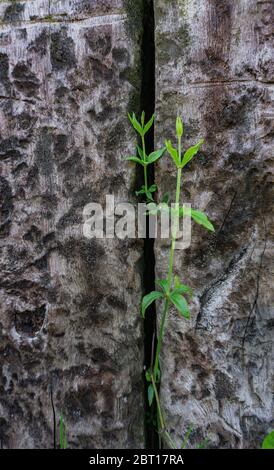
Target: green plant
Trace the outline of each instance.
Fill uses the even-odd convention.
[[[194,221],[210,231],[214,231],[214,227],[205,214],[197,210],[189,209],[180,206],[182,172],[184,168],[193,158],[198,152],[204,140],[201,140],[195,145],[189,148],[182,154],[182,147],[183,125],[181,118],[177,117],[176,124],[177,148],[174,147],[169,139],[165,143],[165,148],[153,153],[147,158],[145,151],[145,137],[146,129],[149,129],[154,121],[154,115],[146,126],[144,123],[144,112],[141,119],[141,123],[138,122],[134,114],[130,118],[131,123],[142,139],[143,150],[137,147],[140,158],[134,157],[129,157],[128,160],[134,161],[144,167],[144,190],[148,201],[151,201],[150,192],[147,186],[147,178],[146,169],[148,164],[156,162],[163,154],[166,148],[176,167],[177,176],[175,206],[172,209],[167,206],[168,197],[165,197],[164,205],[160,204],[160,210],[169,210],[172,222],[172,232],[171,245],[169,259],[169,267],[166,279],[156,281],[159,289],[151,292],[145,296],[142,301],[141,312],[143,318],[148,307],[157,300],[162,300],[164,304],[163,312],[160,321],[159,333],[157,341],[156,351],[153,365],[146,372],[146,379],[148,383],[148,400],[150,407],[155,399],[156,403],[158,424],[160,435],[164,442],[173,449],[175,445],[166,427],[164,416],[161,407],[159,392],[160,376],[160,356],[164,333],[165,326],[170,307],[174,305],[180,316],[188,320],[190,316],[189,302],[192,297],[192,291],[190,287],[182,283],[178,276],[173,275],[174,256],[177,236],[179,228],[179,218],[189,215]],[[189,436],[188,432],[182,446],[185,446]]]
[[[273,429],[264,439],[262,445],[262,449],[274,449],[274,431]]]
[[[190,425],[187,431],[182,444],[181,447],[181,449],[185,449],[187,445],[187,443],[189,439],[193,429],[193,427],[194,426]]]
[[[142,166],[144,174],[144,184],[136,193],[136,195],[145,195],[148,202],[152,202],[153,198],[152,194],[156,192],[157,188],[156,183],[148,187],[148,180],[147,167],[152,164],[156,162],[162,156],[165,151],[165,147],[159,150],[153,152],[147,155],[146,150],[145,136],[151,128],[154,122],[155,117],[154,114],[146,124],[145,121],[145,114],[146,113],[142,112],[141,119],[139,123],[134,113],[132,115],[128,115],[130,121],[133,127],[139,136],[141,140],[141,147],[137,144],[137,152],[138,156],[131,156],[126,158],[126,160],[134,162]]]
[[[181,449],[185,449],[192,433],[193,429],[193,425],[191,424],[188,428],[188,429],[184,437],[183,442],[181,446]],[[210,441],[210,436],[208,436],[200,442],[197,446],[196,449],[205,449],[208,444]]]
[[[64,422],[62,414],[60,415],[59,428],[59,441],[60,449],[67,449],[67,433],[66,426]]]

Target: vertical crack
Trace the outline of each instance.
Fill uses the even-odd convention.
[[[142,78],[141,101],[141,110],[145,111],[147,120],[154,113],[155,107],[155,41],[154,34],[155,30],[154,11],[154,0],[143,0],[143,29],[142,52]],[[154,304],[147,310],[144,322],[144,343],[145,365],[148,370],[153,360],[154,350],[153,343],[156,343],[156,312]],[[148,226],[147,228],[147,235],[144,244],[144,293],[147,294],[155,289],[155,267],[154,240],[148,236]],[[145,380],[145,427],[146,447],[150,449],[159,448],[158,437],[156,430],[156,406],[149,407],[147,396],[147,384]],[[152,128],[146,136],[146,144],[148,154],[154,150],[154,129]],[[154,165],[148,165],[148,185],[154,184]]]
[[[52,409],[53,417],[53,448],[55,449],[57,448],[56,443],[56,415],[54,403],[53,396],[53,385],[51,381],[50,388],[50,397]]]

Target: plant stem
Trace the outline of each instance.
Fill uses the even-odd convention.
[[[142,168],[144,168],[144,178],[145,190],[147,194],[148,189],[147,172],[147,167],[146,165]],[[145,163],[146,161],[146,153],[145,138],[143,134],[142,136],[142,143],[143,157]]]
[[[161,408],[159,395],[158,393],[157,386],[155,382],[153,375],[152,378],[152,383],[155,395],[156,402],[157,406],[159,421],[160,421],[161,433],[165,436],[167,441],[171,447],[171,448],[175,449],[176,448],[175,444],[167,431],[164,419]]]
[[[191,433],[192,433],[193,427],[194,426],[190,425],[185,436],[184,440],[182,444],[181,449],[185,449]]]
[[[166,317],[168,312],[169,304],[169,300],[167,299],[166,298],[165,302],[163,314],[161,319],[159,337],[157,343],[156,353],[155,357],[154,374],[154,378],[156,381],[157,373],[157,372],[159,368],[159,359],[161,348],[163,338],[164,328]]]
[[[164,420],[161,409],[160,404],[160,402],[157,387],[153,376],[152,374],[151,378],[154,391],[159,415],[159,419],[162,431],[164,428],[165,430],[165,425]]]
[[[174,227],[172,227],[172,240],[170,256],[169,263],[168,286],[168,292],[170,292],[170,290],[172,283],[172,277],[173,267],[174,255],[176,240],[178,230],[179,212],[180,195],[181,187],[181,178],[182,170],[180,167],[177,171],[177,180],[176,191],[175,212],[175,220]]]
[[[165,303],[160,325],[159,337],[158,339],[155,357],[155,362],[152,376],[152,380],[158,412],[160,424],[161,424],[161,430],[166,437],[172,448],[176,448],[168,432],[165,428],[165,424],[161,408],[160,400],[156,384],[159,367],[159,361],[162,343],[164,334],[164,330],[165,324],[169,309],[170,302],[169,297],[166,297]],[[179,224],[179,207],[180,201],[181,183],[182,169],[178,167],[177,174],[176,192],[175,207],[175,218],[174,227],[172,223],[172,238],[170,256],[169,260],[168,283],[168,296],[172,286],[172,280],[175,247]],[[179,137],[178,142],[178,153],[181,162],[181,140]]]
[[[169,262],[168,287],[168,291],[169,293],[172,285],[172,279],[174,256],[175,246],[176,242],[176,238],[178,230],[179,208],[180,197],[181,183],[181,176],[182,170],[180,167],[177,172],[176,200],[175,204],[176,218],[175,226],[172,235],[172,241]],[[156,376],[159,366],[159,359],[163,337],[165,324],[170,302],[168,298],[166,298],[164,307],[164,311],[162,317],[160,327],[159,337],[158,339],[155,360],[154,375],[156,381]]]

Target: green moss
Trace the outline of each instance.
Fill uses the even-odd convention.
[[[178,31],[178,36],[180,41],[180,45],[183,47],[185,47],[189,46],[190,42],[190,38],[189,25],[186,23],[184,23],[180,28]]]
[[[187,9],[189,2],[189,0],[178,0],[178,6],[180,11],[180,15],[184,17],[188,16],[187,15]]]
[[[131,113],[133,112],[137,113],[137,116],[140,112],[140,96],[135,89],[132,89],[128,97],[127,112]]]
[[[127,15],[127,24],[126,22],[127,31],[130,37],[136,39],[142,30],[143,26],[143,19],[145,3],[149,0],[123,0],[123,6],[125,11]]]
[[[125,80],[129,82],[132,86],[131,90],[128,97],[128,104],[127,109],[129,113],[134,112],[138,114],[140,111],[140,95],[141,91],[142,73],[142,69],[140,53],[136,49],[135,54],[135,60],[133,64],[125,71],[124,76]]]
[[[132,89],[129,95],[128,104],[127,108],[129,112],[138,112],[140,108],[140,95],[142,75],[141,56],[141,46],[143,31],[143,27],[145,8],[146,3],[152,0],[123,0],[123,6],[127,15],[126,30],[128,36],[132,41],[134,49],[134,63],[124,72],[124,78],[132,85]]]
[[[55,21],[53,16],[52,15],[48,15],[44,17],[43,20],[47,22],[54,22]]]

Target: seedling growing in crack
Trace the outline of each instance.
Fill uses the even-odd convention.
[[[153,195],[157,190],[156,183],[148,187],[148,177],[147,170],[148,166],[154,163],[161,158],[164,153],[167,149],[165,147],[159,150],[153,152],[147,155],[146,150],[145,136],[152,126],[156,117],[153,115],[147,123],[145,123],[145,114],[143,111],[141,117],[141,122],[138,121],[134,113],[132,115],[128,115],[130,121],[133,127],[139,136],[141,140],[141,147],[137,145],[137,156],[131,156],[126,158],[126,160],[134,162],[142,166],[144,174],[144,184],[137,192],[136,190],[136,195],[145,195],[147,202],[153,202]]]
[[[61,413],[60,417],[59,426],[59,441],[60,449],[67,449],[67,431],[66,426],[63,419],[63,415]]]
[[[272,430],[264,439],[262,445],[262,449],[274,449],[274,430]]]
[[[197,210],[189,209],[180,206],[182,173],[184,168],[193,158],[198,152],[204,140],[201,140],[195,145],[189,148],[182,154],[182,147],[183,125],[181,118],[177,117],[176,124],[177,148],[173,147],[171,141],[166,140],[166,148],[176,167],[177,175],[175,207],[169,209],[166,202],[165,209],[170,211],[172,223],[172,234],[169,261],[169,268],[166,279],[156,281],[159,289],[151,292],[145,296],[142,301],[141,312],[143,318],[148,307],[157,300],[162,300],[164,304],[163,312],[160,320],[160,324],[156,350],[153,366],[146,373],[146,379],[149,384],[148,389],[148,401],[150,406],[156,401],[158,425],[160,436],[167,446],[173,448],[177,448],[167,429],[161,406],[159,392],[159,387],[161,375],[160,370],[160,356],[166,322],[171,305],[175,307],[180,317],[189,320],[190,316],[189,302],[192,297],[192,291],[190,287],[182,283],[178,276],[173,275],[174,256],[177,236],[179,228],[179,219],[187,215],[191,217],[194,221],[210,231],[214,231],[214,227],[205,214]],[[144,143],[144,130],[143,121],[139,124],[133,115],[131,118],[133,126],[137,128]],[[162,149],[153,161],[159,159],[165,149]],[[142,162],[146,157],[143,149],[142,156]],[[145,177],[145,186],[147,191],[146,182]]]

